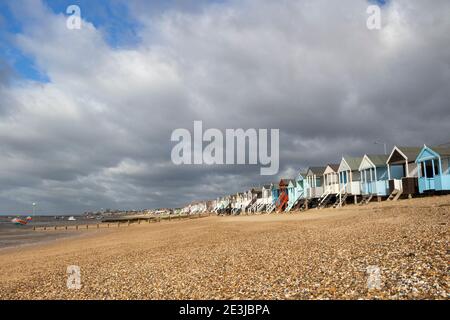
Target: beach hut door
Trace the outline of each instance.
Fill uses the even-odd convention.
[[[421,175],[425,178],[426,188],[426,190],[431,190],[435,189],[434,177],[435,177],[437,170],[435,162],[436,162],[433,158],[432,160],[428,160],[423,162]]]

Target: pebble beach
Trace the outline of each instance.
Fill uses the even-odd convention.
[[[83,231],[83,237],[63,238],[54,241],[21,248],[11,248],[0,251],[0,299],[448,299],[449,269],[449,248],[450,196],[440,196],[390,202],[372,203],[366,206],[349,205],[340,209],[326,209],[284,214],[238,216],[211,216],[198,219],[138,224],[125,227]],[[67,269],[69,265],[80,266],[81,288],[77,290],[67,288]],[[368,270],[378,269],[379,283],[375,289],[368,284]]]

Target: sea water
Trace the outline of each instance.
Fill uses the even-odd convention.
[[[72,236],[77,233],[71,230],[58,230],[34,231],[32,227],[42,227],[46,226],[50,228],[56,226],[69,226],[92,224],[100,222],[94,219],[90,219],[80,216],[76,216],[76,221],[68,221],[68,216],[65,216],[62,220],[61,218],[55,219],[54,216],[35,216],[32,221],[29,221],[27,225],[15,225],[10,221],[16,216],[0,216],[0,249],[3,248],[13,247],[42,242],[56,239],[64,237]],[[26,216],[20,218],[25,220]]]

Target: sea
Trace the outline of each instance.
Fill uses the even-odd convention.
[[[0,216],[0,249],[10,248],[39,243],[66,237],[74,236],[77,232],[64,230],[34,231],[32,227],[41,227],[68,226],[92,224],[97,224],[99,221],[95,219],[89,219],[84,216],[74,216],[77,221],[68,221],[69,216],[59,216],[56,218],[53,216],[36,216],[25,225],[15,225],[10,221],[17,216]],[[21,219],[26,219],[24,215]]]

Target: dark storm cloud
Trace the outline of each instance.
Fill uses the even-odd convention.
[[[38,201],[42,210],[72,212],[102,208],[138,208],[182,205],[195,199],[207,199],[291,176],[307,166],[338,162],[343,154],[383,153],[383,147],[373,141],[404,145],[434,144],[448,141],[450,69],[450,25],[447,14],[450,9],[449,1],[392,1],[382,9],[382,31],[369,31],[366,27],[367,1],[262,1],[249,0],[218,2],[213,4],[145,10],[146,2],[130,2],[130,12],[140,21],[139,44],[127,49],[111,48],[97,29],[86,20],[81,31],[66,30],[64,17],[39,6],[22,13],[24,31],[15,38],[21,50],[35,59],[39,68],[52,81],[44,84],[25,81],[19,85],[1,86],[0,111],[7,106],[9,115],[0,113],[0,212],[27,209],[32,201]],[[275,177],[259,176],[259,166],[175,166],[170,162],[171,132],[177,128],[193,129],[193,120],[203,120],[203,128],[280,128],[280,174]]]

